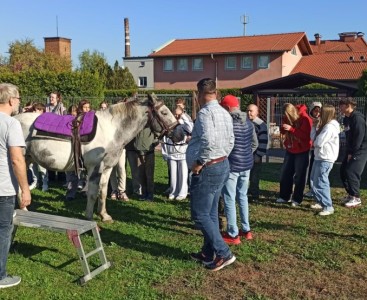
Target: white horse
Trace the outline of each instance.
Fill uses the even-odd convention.
[[[168,108],[152,94],[147,99],[141,100],[134,100],[112,105],[106,110],[96,112],[96,116],[98,120],[95,137],[91,142],[81,145],[81,152],[88,175],[88,183],[86,215],[86,219],[93,219],[94,206],[98,197],[98,212],[103,222],[112,222],[112,217],[107,213],[106,206],[107,188],[110,175],[112,169],[117,163],[126,144],[130,141],[146,126],[150,126],[153,132],[156,136],[160,136],[164,134],[172,134],[175,128],[178,124],[174,116]],[[15,116],[21,123],[26,143],[26,156],[47,169],[55,171],[74,171],[74,153],[71,141],[67,140],[56,139],[51,137],[41,137],[35,136],[37,129],[34,128],[34,122],[39,115],[35,113],[25,113]],[[177,140],[182,138],[180,130],[176,130]]]

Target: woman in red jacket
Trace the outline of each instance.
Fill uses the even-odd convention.
[[[281,171],[280,188],[279,198],[275,201],[278,203],[285,203],[290,202],[292,193],[293,192],[292,206],[297,206],[301,204],[305,187],[307,170],[309,163],[309,153],[312,143],[310,136],[312,121],[307,112],[307,107],[303,104],[295,106],[290,103],[286,103],[283,108],[284,114],[280,131],[285,137],[284,144],[286,151]]]

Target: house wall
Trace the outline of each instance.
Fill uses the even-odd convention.
[[[292,52],[291,51],[285,52],[283,53],[282,58],[282,73],[281,77],[288,76],[292,71],[299,61],[301,60],[302,56],[301,52],[297,44],[296,46],[296,55],[292,54]]]
[[[128,57],[130,58],[124,58],[124,67],[127,67],[132,75],[133,75],[135,81],[139,88],[140,89],[144,90],[145,89],[154,89],[154,74],[153,70],[154,66],[154,63],[152,58],[142,57],[138,57],[134,58]],[[146,77],[147,79],[147,86],[145,87],[140,87],[139,84],[139,77]]]
[[[213,58],[210,56],[203,56],[203,70],[199,71],[191,71],[192,58],[188,56],[189,71],[177,71],[176,68],[177,57],[173,57],[174,63],[174,70],[170,72],[163,71],[163,64],[165,58],[159,57],[154,58],[154,89],[196,89],[196,83],[201,79],[206,77],[217,78],[217,84],[218,88],[241,88],[281,77],[282,75],[282,64],[283,60],[282,53],[260,53],[256,54],[245,54],[253,56],[253,69],[249,70],[241,69],[241,58],[244,54],[230,55],[231,56],[236,56],[236,70],[225,70],[225,62],[227,55],[214,55]],[[258,69],[257,65],[258,55],[262,55],[264,54],[268,54],[270,59],[269,69]]]

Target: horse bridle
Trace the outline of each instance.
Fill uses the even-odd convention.
[[[175,127],[179,125],[178,121],[176,120],[175,122],[169,123],[165,120],[160,117],[159,111],[160,109],[164,104],[162,101],[158,101],[157,103],[153,105],[149,105],[148,116],[148,124],[151,129],[154,129],[152,128],[153,124],[153,121],[155,121],[159,124],[162,129],[160,133],[159,134],[158,139],[160,139],[165,135],[169,136],[168,135],[173,131]]]

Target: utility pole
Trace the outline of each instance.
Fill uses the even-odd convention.
[[[249,22],[249,16],[244,15],[242,16],[241,17],[241,22],[243,25],[243,36],[246,36],[246,26]]]

